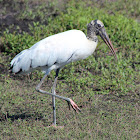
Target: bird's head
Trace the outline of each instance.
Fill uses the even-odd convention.
[[[94,33],[95,34],[100,36],[107,45],[111,51],[115,58],[116,60],[117,58],[115,51],[111,42],[106,31],[103,23],[99,20],[92,20],[87,26],[87,27],[89,31]]]

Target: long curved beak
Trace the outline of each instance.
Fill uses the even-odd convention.
[[[114,56],[117,61],[117,57],[115,51],[111,42],[106,32],[105,28],[101,28],[99,32],[100,37],[102,38],[109,48]]]

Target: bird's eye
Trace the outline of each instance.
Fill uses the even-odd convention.
[[[98,27],[101,27],[100,23],[99,25],[98,23]]]

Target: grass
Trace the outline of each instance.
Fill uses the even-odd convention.
[[[0,41],[0,72],[0,129],[0,139],[69,139],[120,139],[137,140],[139,137],[139,126],[138,122],[139,118],[139,89],[140,78],[139,68],[139,40],[140,36],[139,31],[140,29],[138,20],[139,18],[139,6],[140,2],[137,0],[134,2],[130,0],[126,2],[122,1],[88,1],[78,1],[74,0],[58,3],[55,1],[51,2],[46,0],[38,1],[27,0],[21,1],[14,0],[11,4],[13,6],[14,12],[9,8],[9,2],[6,3],[2,0],[0,2],[4,5],[1,9],[2,13],[2,21],[5,21],[6,16],[11,12],[15,24],[10,24],[10,26],[6,26],[6,24],[2,24],[3,29],[0,33],[1,34]],[[57,94],[67,97],[72,98],[78,105],[82,109],[82,113],[76,114],[73,110],[69,110],[66,102],[56,99],[57,119],[57,125],[64,126],[64,129],[56,129],[48,126],[52,124],[52,115],[51,96],[42,95],[34,90],[43,75],[41,72],[36,71],[29,75],[25,76],[17,76],[9,74],[8,70],[11,59],[18,53],[24,49],[28,48],[38,41],[50,35],[72,29],[79,29],[86,33],[86,24],[94,19],[100,19],[104,24],[112,42],[117,52],[118,61],[116,62],[106,46],[99,37],[98,46],[94,54],[85,60],[69,64],[60,71],[57,87]],[[42,87],[44,90],[51,91],[55,72],[51,72]],[[18,9],[22,9],[17,13]]]

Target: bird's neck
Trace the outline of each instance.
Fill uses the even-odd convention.
[[[90,41],[98,42],[98,39],[94,31],[92,30],[94,29],[87,29],[87,39],[92,40]]]

